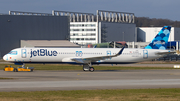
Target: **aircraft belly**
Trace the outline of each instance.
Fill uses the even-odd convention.
[[[20,61],[29,62],[48,62],[46,61],[51,62],[61,62],[61,59],[57,57],[34,57],[30,58],[25,58],[23,59],[22,57]]]
[[[141,56],[137,57],[127,56],[118,56],[120,57],[116,57],[109,59],[104,60],[104,62],[124,62],[122,63],[127,62],[138,62],[143,61],[143,58]]]

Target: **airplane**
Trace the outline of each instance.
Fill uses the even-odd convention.
[[[91,65],[98,64],[114,64],[131,63],[135,63],[154,59],[162,57],[165,55],[175,53],[169,50],[166,50],[171,28],[170,26],[164,26],[161,30],[150,43],[149,45],[142,49],[130,48],[79,48],[34,48],[30,47],[18,48],[11,50],[8,54],[4,55],[3,59],[6,61],[11,62],[17,65],[22,65],[22,67],[24,67],[26,62],[27,63],[41,63],[45,64],[50,63],[57,63],[76,64],[82,64],[83,66],[83,70],[85,71],[89,71],[93,72],[94,70],[93,66]]]

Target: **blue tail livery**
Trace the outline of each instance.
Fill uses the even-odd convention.
[[[164,26],[161,30],[151,42],[148,46],[145,47],[145,49],[158,49],[165,50],[167,47],[169,37],[171,28],[170,26]]]

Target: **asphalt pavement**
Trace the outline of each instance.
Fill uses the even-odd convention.
[[[77,71],[40,71],[36,70],[33,72],[6,72],[2,70],[0,70],[0,77],[3,78],[13,78],[11,79],[0,79],[0,91],[36,91],[57,90],[79,90],[100,89],[133,89],[154,88],[180,88],[180,69],[168,69],[166,70],[128,70],[100,71],[89,72]]]

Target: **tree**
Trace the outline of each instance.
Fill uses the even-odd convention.
[[[161,27],[167,25],[174,27],[180,27],[180,21],[174,21],[167,19],[158,19],[154,18],[150,19],[149,17],[135,17],[135,23],[137,27]]]

